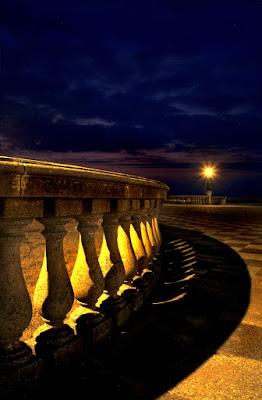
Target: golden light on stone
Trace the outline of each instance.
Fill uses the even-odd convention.
[[[137,261],[133,250],[131,244],[131,242],[127,234],[121,226],[119,226],[118,229],[118,235],[117,239],[118,247],[122,262],[124,266],[126,280],[131,280],[136,273],[137,271],[137,264],[136,266]]]
[[[135,255],[138,261],[146,256],[145,250],[141,240],[138,235],[133,225],[131,223],[130,230],[130,235],[132,246],[134,250]]]
[[[43,359],[47,370],[49,365],[63,365],[75,360],[85,351],[86,342],[97,342],[111,336],[112,332],[129,322],[132,312],[141,308],[155,287],[159,265],[156,254],[160,246],[160,236],[157,220],[159,210],[169,188],[163,183],[144,178],[74,166],[63,165],[32,160],[16,159],[0,156],[0,192],[2,200],[0,206],[0,240],[1,266],[0,289],[2,300],[0,304],[0,370],[8,371],[0,385],[12,376],[12,385],[20,385],[24,377],[32,376],[32,382],[41,376]],[[33,260],[27,265],[27,257],[21,260],[20,248],[31,223],[39,224],[39,238],[35,238],[31,252],[34,258],[36,248],[41,245],[41,258],[39,269],[31,268]],[[154,272],[148,269],[154,262]],[[68,240],[73,236],[74,245]]]

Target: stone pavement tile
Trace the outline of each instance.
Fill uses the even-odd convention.
[[[242,323],[243,323],[256,326],[257,327],[262,328],[262,315],[258,313],[256,308],[254,307],[250,309],[247,315],[243,318]],[[262,347],[262,344],[261,345]]]
[[[171,390],[162,395],[158,397],[157,396],[157,400],[188,400],[188,397],[176,396],[178,395],[172,394],[172,390]]]
[[[235,232],[231,230],[223,230],[222,235],[223,233],[224,238],[226,235],[231,236],[235,236]]]
[[[240,254],[243,260],[253,260],[262,261],[262,254],[249,253],[245,252],[245,249],[244,251],[240,251]]]
[[[245,240],[241,238],[240,239],[236,238],[231,238],[233,239],[227,239],[223,241],[225,243],[231,246],[232,245],[249,245],[251,241],[249,240]]]
[[[236,357],[228,355],[218,355],[213,356],[189,376],[173,388],[169,390],[169,397],[163,397],[166,399],[176,399],[176,396],[189,400],[225,400],[229,399],[236,400],[261,400],[262,396],[261,384],[262,368],[262,363],[258,361],[241,357]]]
[[[254,240],[258,240],[257,237],[258,239],[258,235],[256,234],[247,234],[245,233],[244,235],[240,234],[241,235],[236,235],[236,238],[246,239],[251,241],[253,242]]]
[[[251,265],[249,265],[248,268],[249,274],[251,278],[252,278],[255,278],[256,275],[259,275],[260,271],[261,273],[261,268]],[[253,280],[252,285],[255,286],[253,285],[257,283],[254,280],[254,279]],[[258,280],[260,280],[259,278]]]
[[[243,245],[239,246],[235,245],[230,245],[230,247],[234,250],[238,252],[242,250],[243,250]]]
[[[262,242],[262,238],[260,239],[256,239],[251,243],[256,244],[260,244],[261,246]],[[261,236],[262,236],[262,235],[261,234]]]
[[[248,267],[255,267],[259,269],[262,269],[262,261],[256,260],[246,260],[245,263],[247,266]]]
[[[260,267],[259,269],[256,273],[257,277],[261,278],[260,279],[260,283],[262,280],[262,271]]]
[[[242,320],[242,324],[243,323],[256,326],[262,328],[262,305],[261,307],[262,301],[262,280],[261,278],[257,279],[254,278],[258,278],[256,276],[252,278],[252,282],[250,294],[250,301],[246,312]],[[261,341],[261,348],[262,346],[262,339]]]
[[[259,238],[261,235],[257,232],[255,232],[253,228],[249,227],[247,228],[246,228],[242,231],[243,232],[239,234],[239,236],[243,236],[244,238],[253,240],[255,238]]]
[[[249,246],[245,246],[244,250],[242,251],[246,253],[251,253],[255,255],[261,255],[262,253],[262,249],[251,249],[247,247]]]
[[[261,250],[262,252],[262,244],[252,244],[254,243],[248,245],[247,244],[246,249],[258,250]]]
[[[259,361],[262,361],[262,327],[247,324],[242,321],[232,334],[219,349],[216,354],[226,354],[252,359]]]

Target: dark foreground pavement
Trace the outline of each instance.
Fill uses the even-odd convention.
[[[21,398],[39,398],[52,396],[58,398],[85,397],[89,399],[168,399],[182,400],[245,399],[262,399],[261,379],[262,375],[262,207],[201,206],[165,205],[162,210],[160,219],[163,239],[162,253],[163,269],[162,284],[148,308],[137,315],[137,320],[111,340],[90,349],[90,355],[72,368],[54,374],[52,381],[46,382]]]

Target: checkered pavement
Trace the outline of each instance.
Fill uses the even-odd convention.
[[[208,237],[218,240],[217,248],[207,249],[207,255],[219,259],[219,242],[228,246],[241,257],[248,272],[251,284],[248,306],[244,315],[237,327],[211,358],[185,379],[158,399],[165,400],[188,400],[194,398],[194,400],[215,399],[262,399],[261,385],[262,367],[262,225],[262,207],[258,206],[208,205],[181,205],[165,204],[161,210],[159,221],[162,226],[163,230],[169,226],[181,229],[181,241],[191,236],[190,231],[192,231],[192,238],[197,238],[196,230],[206,236],[202,245],[208,246]],[[230,265],[222,261],[220,269],[230,273]],[[199,264],[212,262],[212,258],[208,259],[204,257],[197,257]],[[225,287],[230,288],[230,284],[225,275]],[[193,240],[190,242],[193,248],[198,249]],[[234,319],[234,313],[225,317]],[[208,286],[213,282],[207,282]],[[185,233],[183,238],[183,228]]]
[[[239,253],[244,260],[251,260],[261,262],[262,267],[262,207],[254,206],[232,206],[228,205],[224,206],[196,206],[171,205],[167,204],[162,207],[160,218],[160,222],[172,226],[176,226],[181,228],[197,230],[226,244]]]

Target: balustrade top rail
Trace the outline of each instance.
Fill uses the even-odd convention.
[[[117,198],[128,199],[132,198],[141,199],[166,199],[166,194],[169,189],[167,185],[157,181],[135,176],[75,166],[17,158],[7,157],[0,157],[0,177],[1,181],[0,192],[0,197],[43,197],[78,198]]]

